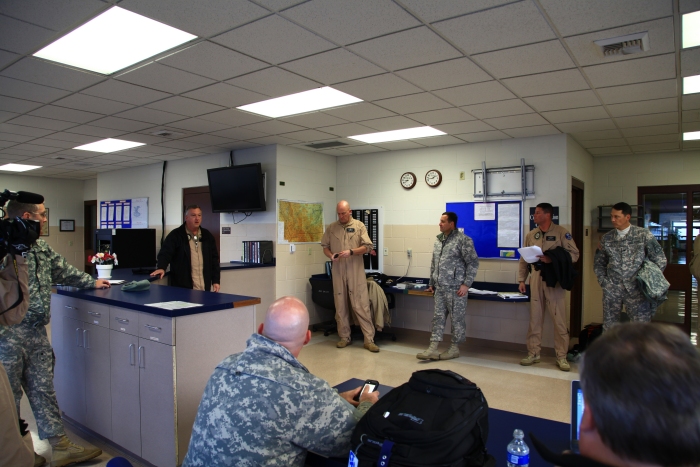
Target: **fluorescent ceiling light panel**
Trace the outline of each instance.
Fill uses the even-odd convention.
[[[27,165],[21,164],[17,164],[9,163],[4,165],[0,166],[0,171],[5,171],[22,172],[36,169],[42,167],[40,166]]]
[[[109,138],[106,139],[73,148],[73,149],[105,153],[110,153],[124,150],[144,145],[145,143],[134,142],[123,140]]]
[[[277,118],[341,106],[358,102],[362,102],[362,100],[346,93],[334,89],[330,87],[324,87],[315,89],[242,106],[236,108],[249,112],[273,118]]]
[[[118,7],[113,7],[34,54],[36,57],[108,75],[198,37]]]
[[[696,76],[684,77],[683,80],[683,94],[691,94],[700,92],[700,75],[694,75]]]
[[[446,133],[428,126],[419,127],[397,130],[373,133],[353,136],[349,136],[349,138],[371,144],[375,143],[395,141],[422,138],[443,135],[447,134]]]
[[[700,131],[696,131],[694,132],[687,132],[683,133],[683,139],[684,141],[688,141],[699,140],[700,138]]]
[[[682,48],[686,48],[695,47],[700,45],[700,10],[695,12],[682,15]]]

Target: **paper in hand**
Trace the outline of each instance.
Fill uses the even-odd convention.
[[[531,247],[527,247],[519,248],[518,251],[521,256],[526,262],[530,263],[534,263],[540,260],[539,257],[543,255],[542,249],[538,246],[533,246]]]

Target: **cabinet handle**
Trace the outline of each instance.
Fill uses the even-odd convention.
[[[88,311],[88,314],[92,315],[90,316],[101,317],[101,313],[98,312]]]
[[[162,328],[160,327],[150,325],[146,324],[145,327],[146,328],[152,331],[157,332],[162,332]]]
[[[127,325],[129,324],[129,320],[128,319],[118,318],[120,317],[115,317],[115,320],[120,323]]]
[[[81,347],[80,337],[80,333],[81,329],[80,328],[76,328],[76,345],[77,347]]]
[[[145,350],[143,346],[139,346],[138,349],[138,358],[139,368],[145,368]]]
[[[134,345],[133,343],[129,345],[129,362],[130,366],[134,366],[135,364],[135,356],[134,352],[135,344]]]
[[[78,308],[76,307],[71,306],[67,305],[64,305],[64,307],[69,309],[78,310]]]
[[[87,349],[89,348],[88,341],[88,330],[83,330],[83,346],[86,350]]]

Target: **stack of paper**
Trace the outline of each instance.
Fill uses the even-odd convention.
[[[470,287],[468,292],[471,294],[484,295],[495,295],[498,293],[495,291],[480,290],[472,287],[471,289]]]
[[[523,259],[524,260],[529,263],[533,263],[540,260],[539,256],[543,255],[542,249],[538,246],[533,246],[531,247],[527,247],[519,248],[518,251]]]
[[[517,292],[500,292],[499,291],[498,296],[504,299],[524,299],[528,298],[527,295]]]

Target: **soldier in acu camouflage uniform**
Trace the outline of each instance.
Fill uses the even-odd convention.
[[[428,291],[435,292],[435,306],[430,347],[425,351],[417,354],[417,359],[444,360],[460,357],[458,345],[466,340],[466,312],[468,291],[477,273],[479,262],[472,239],[456,229],[457,215],[452,212],[444,212],[440,219],[439,227],[441,232],[435,242],[431,265],[431,270]],[[438,343],[442,341],[446,318],[449,313],[452,325],[452,338],[451,345],[447,351],[438,353]]]
[[[305,463],[307,449],[328,456],[347,456],[351,448],[350,443],[351,435],[358,420],[378,399],[378,392],[360,395],[359,403],[352,400],[359,392],[361,388],[339,394],[324,381],[311,374],[297,359],[302,348],[311,339],[308,311],[302,302],[293,297],[282,297],[269,307],[264,322],[249,340],[245,351],[228,357],[217,366],[206,387],[198,410],[183,467],[234,466],[238,467],[259,466],[302,467]]]
[[[646,299],[637,282],[636,276],[645,259],[652,261],[663,271],[667,265],[667,260],[659,244],[653,234],[647,229],[630,224],[631,206],[626,203],[619,203],[614,205],[611,211],[611,222],[615,228],[603,236],[595,255],[594,270],[603,291],[603,299],[604,331],[619,322],[623,303],[631,321],[650,322],[656,308]]]
[[[84,288],[109,287],[109,281],[95,279],[70,265],[44,241],[40,239],[27,251],[30,302],[28,312],[20,324],[0,328],[0,360],[6,368],[19,414],[20,403],[23,387],[36,419],[40,439],[49,439],[53,452],[52,466],[58,467],[87,460],[99,456],[102,450],[77,446],[66,437],[56,398],[53,381],[54,374],[53,370],[54,356],[45,327],[50,320],[51,284],[56,283]],[[7,216],[46,222],[46,210],[43,204],[36,205],[9,201],[7,208]]]

